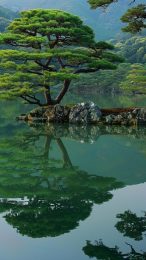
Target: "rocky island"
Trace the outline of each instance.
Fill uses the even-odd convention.
[[[141,125],[146,125],[146,108],[139,108],[135,107],[131,108],[118,108],[100,109],[97,105],[92,102],[88,102],[84,103],[80,103],[73,106],[62,105],[58,104],[53,106],[43,107],[39,107],[34,109],[27,114],[23,114],[16,118],[20,120],[28,121],[35,124],[40,123],[49,123],[47,122],[58,123],[83,124],[92,124],[99,125],[97,124],[114,125],[123,125],[127,126],[136,125],[134,126]]]

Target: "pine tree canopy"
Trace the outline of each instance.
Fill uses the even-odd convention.
[[[88,0],[88,1],[91,6],[91,8],[95,9],[99,7],[101,7],[105,8],[109,6],[109,5],[113,3],[118,2],[118,0]]]
[[[130,9],[123,15],[121,19],[123,23],[128,23],[128,24],[124,29],[123,27],[123,31],[127,32],[136,33],[141,31],[141,30],[146,28],[146,5],[141,4],[137,6]]]
[[[145,24],[146,16],[146,5],[144,4],[140,4],[135,7],[128,9],[126,13],[121,17],[122,22],[127,23],[129,24],[124,28],[122,30],[126,32],[135,33],[139,32],[140,31],[145,28],[146,28],[146,22]],[[88,0],[89,3],[92,9],[101,8],[99,7],[106,8],[110,5],[110,4],[119,2],[117,1],[119,0]],[[135,0],[127,0],[128,3],[131,4],[137,1]]]
[[[0,52],[1,73],[0,78],[0,98],[9,98],[20,97],[29,103],[40,105],[56,104],[60,102],[67,91],[71,81],[83,73],[95,72],[101,69],[115,69],[118,62],[122,62],[122,58],[121,58],[112,52],[113,46],[110,44],[103,42],[96,42],[92,29],[86,25],[84,25],[80,18],[71,14],[58,10],[34,9],[36,10],[22,11],[20,18],[15,19],[9,26],[6,33],[0,34],[0,44],[5,47]],[[51,88],[56,85],[60,87],[62,84],[62,88],[59,89],[58,97],[52,98]],[[45,98],[45,103],[40,101],[41,94],[43,94]]]
[[[121,83],[121,88],[126,92],[140,93],[145,94],[146,92],[146,66],[141,64],[133,64],[135,65],[131,65],[131,69],[128,74],[124,82]]]

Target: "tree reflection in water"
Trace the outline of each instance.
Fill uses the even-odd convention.
[[[90,257],[96,257],[96,259],[105,260],[120,260],[124,259],[133,260],[146,260],[146,252],[137,252],[131,244],[127,243],[126,243],[129,248],[131,249],[128,253],[124,253],[116,246],[113,248],[107,246],[103,244],[104,243],[100,240],[95,242],[95,244],[93,244],[89,241],[86,242],[86,246],[84,247],[83,248],[84,253]],[[114,226],[118,229],[119,233],[120,232],[125,236],[126,236],[135,240],[142,240],[143,238],[143,234],[146,230],[146,212],[143,217],[139,217],[134,213],[128,210],[122,214],[118,214],[117,217],[122,219]]]
[[[118,182],[114,178],[91,175],[84,171],[73,165],[65,146],[59,136],[59,132],[50,133],[36,128],[33,132],[27,132],[20,130],[12,136],[8,136],[2,139],[0,145],[0,161],[4,163],[0,165],[0,212],[5,212],[4,217],[9,224],[16,228],[20,234],[29,236],[35,238],[50,236],[54,237],[66,233],[75,228],[79,225],[79,221],[87,218],[90,214],[94,203],[100,204],[111,199],[112,197],[111,191],[116,188],[124,187],[122,183]],[[62,159],[60,160],[54,157],[50,158],[50,153],[53,148],[55,142],[62,155]],[[89,140],[87,133],[85,140]],[[77,132],[71,134],[77,136]]]
[[[122,219],[121,220],[117,222],[116,226],[117,230],[123,234],[124,236],[132,238],[138,241],[143,239],[143,233],[146,232],[146,213],[145,211],[144,216],[140,217],[139,217],[134,213],[129,210],[127,210],[122,214],[118,214],[117,217],[118,218]]]
[[[127,253],[122,253],[116,245],[114,248],[108,247],[105,245],[104,245],[102,241],[97,241],[95,242],[97,243],[93,244],[89,241],[87,241],[86,244],[85,248],[84,246],[83,249],[84,253],[90,257],[90,258],[95,257],[96,259],[103,260],[125,260],[123,259],[132,260],[146,260],[146,252],[141,252],[143,253],[136,252],[132,245],[131,245],[127,243],[127,246],[129,246],[131,250]]]
[[[146,129],[144,128],[138,130],[130,128],[109,127],[85,126],[68,126],[64,127],[51,125],[43,127],[33,126],[30,130],[24,127],[15,128],[15,131],[10,133],[9,131],[3,132],[0,144],[0,212],[4,212],[4,217],[9,224],[16,228],[20,234],[32,237],[43,237],[50,236],[54,237],[68,232],[74,229],[79,225],[79,221],[87,218],[91,213],[93,204],[100,204],[109,200],[112,198],[111,190],[118,188],[123,187],[123,183],[118,182],[115,178],[92,175],[85,171],[80,170],[77,166],[73,165],[67,150],[60,137],[65,137],[76,140],[80,142],[91,143],[97,140],[102,134],[125,135],[129,135],[135,138],[142,138],[146,136]],[[58,159],[56,155],[57,149],[61,151],[62,159]],[[109,249],[100,243],[100,249]],[[114,254],[119,254],[119,251],[114,250]],[[51,154],[55,147],[55,153]],[[113,253],[113,249],[109,250]],[[96,247],[93,245],[96,250],[98,243]]]

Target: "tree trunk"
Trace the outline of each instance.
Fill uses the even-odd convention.
[[[50,92],[50,87],[49,86],[45,86],[44,97],[45,95],[46,105],[52,105],[52,100]]]
[[[71,82],[72,81],[67,79],[65,80],[64,81],[64,85],[62,89],[56,99],[56,103],[60,103],[64,96],[68,90]]]
[[[44,155],[45,159],[49,160],[49,156],[50,146],[52,138],[48,135],[46,137],[45,148]]]
[[[57,138],[56,140],[59,147],[62,153],[63,157],[64,164],[64,168],[73,168],[72,164],[67,151],[63,143],[60,138]]]
[[[45,86],[44,97],[45,97],[46,105],[46,106],[59,104],[68,90],[69,86],[70,86],[71,80],[64,80],[64,85],[59,94],[54,101],[52,98],[50,92],[50,88],[49,86]]]

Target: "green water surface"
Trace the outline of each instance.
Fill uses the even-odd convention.
[[[55,125],[35,126],[15,121],[15,114],[26,109],[20,105],[5,102],[1,105],[0,122],[0,244],[0,259],[5,260],[70,260],[99,259],[103,260],[134,259],[146,259],[146,177],[146,128],[105,127],[91,126]]]

